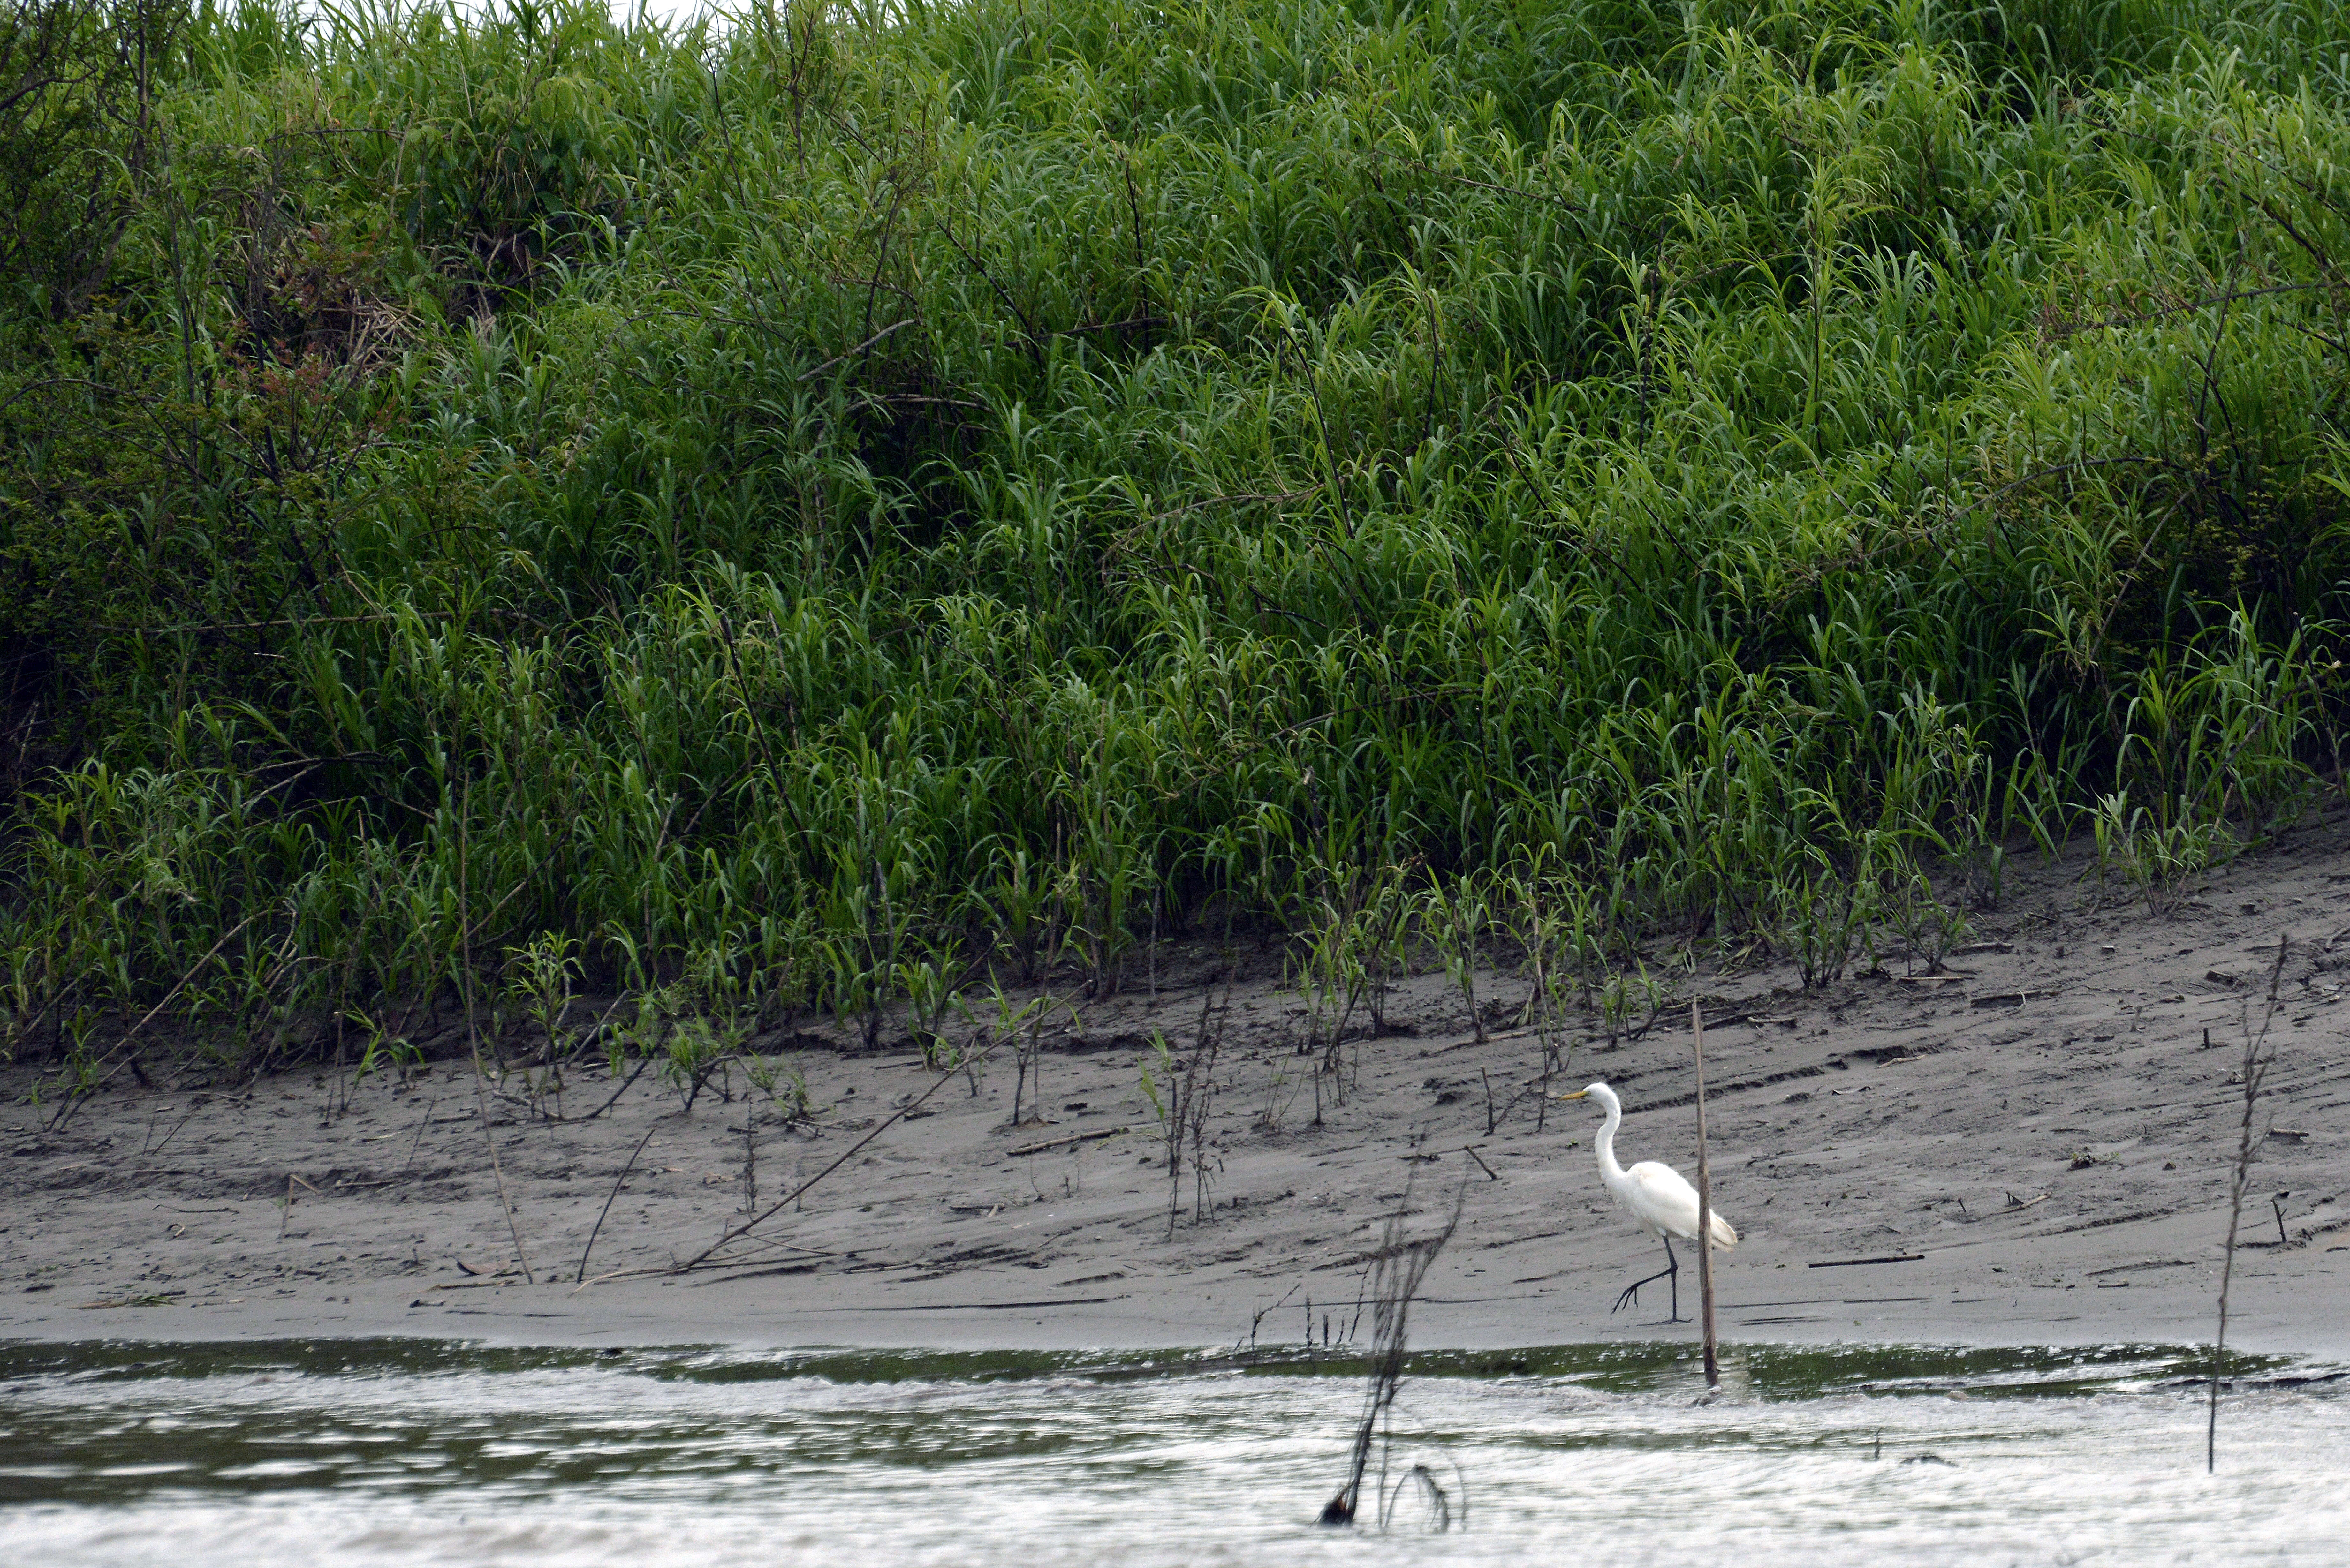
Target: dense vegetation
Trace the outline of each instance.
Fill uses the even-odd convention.
[[[2099,874],[2156,899],[2339,779],[2350,339],[2350,22],[2328,0],[964,0],[868,7],[796,0],[679,28],[558,1],[483,15],[133,0],[13,0],[0,28],[0,1037],[95,1084],[151,1013],[248,1063],[353,1028],[393,1039],[419,998],[622,990],[725,1033],[808,1006],[923,1034],[961,989],[1055,967],[1106,990],[1139,943],[1201,926],[1293,932],[1317,994],[1351,996],[1408,940],[1527,952],[1551,982],[1617,1005],[1662,943],[1792,955],[1825,979],[1864,943],[1934,950],[2017,848],[2094,836]]]

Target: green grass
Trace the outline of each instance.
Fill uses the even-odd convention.
[[[38,0],[0,44],[21,65],[27,18],[64,18],[56,48],[134,64],[0,112],[0,164],[16,183],[0,248],[0,1022],[15,1052],[60,1053],[68,1086],[98,1081],[151,1009],[243,1064],[321,1049],[341,1018],[389,1033],[471,963],[487,996],[622,987],[687,1072],[742,1031],[813,1008],[931,1039],[959,991],[1054,970],[1114,990],[1149,943],[1201,926],[1300,931],[1334,1018],[1388,961],[1386,909],[1440,908],[1454,948],[1544,946],[1562,994],[1648,995],[1659,940],[1791,954],[1822,981],[1890,933],[1949,931],[1936,901],[1994,896],[2004,853],[2091,838],[2109,876],[2158,901],[2339,777],[2350,325],[2350,26],[2327,4],[1392,3],[775,5],[675,30],[565,3],[488,14]]]

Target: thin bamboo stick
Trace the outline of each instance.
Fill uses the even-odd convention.
[[[1702,1308],[1703,1367],[1710,1390],[1720,1388],[1714,1282],[1711,1262],[1710,1230],[1711,1218],[1703,1071],[1703,1023],[1697,1003],[1692,1002],[1691,1010],[1696,1072],[1699,1211],[1697,1241]]]

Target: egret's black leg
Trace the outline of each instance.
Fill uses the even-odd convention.
[[[1667,1237],[1665,1241],[1669,1263],[1668,1269],[1635,1282],[1619,1293],[1610,1313],[1620,1311],[1627,1305],[1637,1302],[1637,1292],[1641,1286],[1661,1277],[1667,1279],[1673,1293],[1672,1315],[1669,1321],[1676,1323],[1682,1322],[1678,1314],[1677,1294],[1678,1262]]]
[[[1637,1303],[1637,1292],[1643,1285],[1666,1275],[1660,1272],[1632,1282],[1620,1293],[1611,1309],[1611,1313],[1619,1312],[1627,1305]]]

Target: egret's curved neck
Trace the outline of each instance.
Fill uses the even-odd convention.
[[[1604,1123],[1596,1139],[1595,1147],[1604,1180],[1613,1183],[1624,1180],[1627,1173],[1617,1158],[1613,1147],[1614,1139],[1623,1119],[1621,1103],[1611,1092],[1599,1096],[1606,1112]]]

